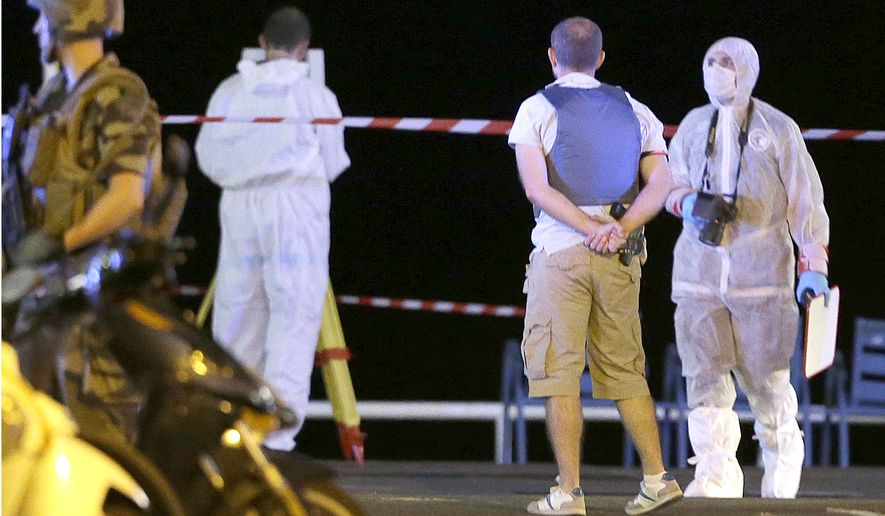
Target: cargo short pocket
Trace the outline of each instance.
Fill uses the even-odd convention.
[[[544,251],[539,251],[535,250],[530,253],[528,262],[525,266],[525,274],[523,286],[522,291],[523,294],[528,294],[531,288],[531,278],[532,274],[533,264],[536,260],[537,253]]]
[[[642,262],[634,255],[629,265],[625,265],[618,260],[618,268],[627,276],[629,276],[630,282],[637,283],[641,280],[642,272]]]
[[[529,380],[537,380],[546,378],[547,374],[546,371],[547,367],[546,360],[548,352],[550,348],[552,339],[551,326],[551,320],[539,322],[533,324],[527,328],[522,344],[522,351],[524,366],[524,372]]]
[[[550,266],[556,267],[558,270],[566,273],[578,267],[589,267],[591,251],[582,245],[577,245],[556,252],[549,256],[549,260]]]
[[[531,265],[530,263],[525,266],[525,274],[524,281],[522,289],[522,293],[524,294],[528,294],[529,293],[530,269]]]

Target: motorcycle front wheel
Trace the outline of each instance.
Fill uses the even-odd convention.
[[[294,488],[298,500],[303,507],[303,512],[291,512],[285,506],[267,487],[256,481],[250,482],[242,482],[237,486],[226,496],[227,504],[226,510],[221,514],[259,516],[363,516],[363,512],[357,504],[349,496],[327,479],[321,478],[306,481]]]
[[[176,492],[165,477],[148,458],[121,438],[115,435],[103,434],[81,431],[77,437],[87,443],[101,451],[124,468],[141,487],[150,501],[150,508],[148,515],[183,516],[187,515]],[[124,504],[111,502],[118,514],[128,514]]]

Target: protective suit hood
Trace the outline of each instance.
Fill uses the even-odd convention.
[[[295,82],[308,76],[309,67],[307,63],[291,59],[279,59],[260,63],[248,60],[243,60],[236,66],[241,75],[245,90],[254,93],[260,93],[278,89],[282,87],[289,87]]]
[[[335,125],[277,124],[232,124],[207,124],[201,127],[195,149],[201,169],[214,182],[223,188],[238,189],[276,182],[301,183],[306,179],[331,181],[347,168],[350,162],[343,146],[343,126]],[[206,113],[210,116],[246,117],[289,117],[302,119],[323,118],[340,118],[342,114],[334,94],[323,85],[307,76],[308,64],[290,59],[280,59],[259,63],[244,61],[237,65],[240,71],[221,83],[210,100]]]
[[[735,65],[736,85],[732,106],[738,109],[744,108],[748,105],[751,94],[759,75],[759,57],[753,45],[747,40],[736,37],[727,37],[714,42],[705,54],[702,64],[702,71],[708,67],[708,59],[718,52],[723,53],[731,58]],[[718,108],[722,106],[724,101],[728,100],[708,93],[711,103]]]

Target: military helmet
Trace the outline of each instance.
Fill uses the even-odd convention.
[[[58,42],[65,42],[88,38],[100,37],[108,39],[118,36],[123,32],[124,9],[123,0],[27,0],[28,5],[43,12],[47,19],[51,36]]]

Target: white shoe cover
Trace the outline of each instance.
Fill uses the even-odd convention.
[[[741,468],[736,458],[736,453],[740,439],[740,427],[737,415],[733,410],[710,407],[698,407],[691,410],[688,417],[689,435],[695,454],[688,462],[696,465],[694,480],[687,486],[684,493],[686,497],[742,498],[743,494],[744,478]]]
[[[800,484],[804,455],[804,446],[802,434],[795,419],[776,429],[771,429],[763,426],[757,421],[754,428],[761,447],[764,467],[764,473],[761,486],[761,495],[765,498],[795,498]]]

